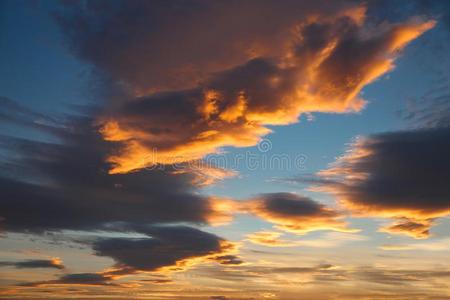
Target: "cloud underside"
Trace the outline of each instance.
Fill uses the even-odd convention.
[[[354,232],[358,230],[348,228],[346,221],[341,220],[344,216],[341,212],[327,207],[309,198],[290,193],[270,193],[266,194],[262,194],[244,204],[246,210],[252,214],[274,224],[276,228],[285,231],[298,234],[305,234],[312,231],[325,230],[329,230],[343,232]],[[277,237],[268,237],[269,240]]]
[[[397,219],[394,223],[380,229],[385,232],[406,234],[417,238],[425,238],[431,235],[429,231],[435,218],[445,216],[450,213],[450,193],[447,182],[450,175],[450,162],[448,155],[450,148],[450,127],[437,127],[381,134],[371,136],[357,140],[345,155],[337,160],[330,168],[319,173],[321,180],[317,188],[335,195],[341,203],[359,215],[385,217]]]
[[[236,246],[232,243],[220,238],[215,235],[193,228],[184,226],[169,226],[165,227],[157,226],[150,227],[138,228],[139,232],[147,234],[149,238],[119,238],[99,239],[93,244],[93,248],[97,255],[112,257],[116,262],[116,268],[125,270],[150,271],[159,271],[170,270],[172,271],[183,270],[196,262],[209,260],[230,265],[243,263],[232,253],[236,250]]]

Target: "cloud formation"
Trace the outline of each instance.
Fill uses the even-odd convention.
[[[49,124],[36,123],[34,114],[26,113],[13,122],[9,120],[5,124],[26,125],[38,130],[39,134],[49,136],[45,142],[11,136],[0,136],[0,146],[9,159],[1,161],[2,167],[0,174],[1,198],[0,207],[1,225],[4,231],[42,231],[68,229],[89,230],[106,228],[112,224],[119,222],[137,224],[146,224],[160,222],[181,222],[204,223],[213,222],[215,218],[222,219],[223,215],[214,213],[220,199],[197,195],[193,183],[194,176],[186,172],[182,174],[169,166],[164,169],[143,170],[127,174],[109,175],[108,171],[112,166],[106,161],[107,155],[116,149],[117,144],[104,141],[93,124],[93,118],[89,116],[73,116],[57,123]]]
[[[287,1],[283,3],[268,1],[258,5],[260,11],[255,15],[253,1],[237,6],[234,1],[218,4],[201,1],[176,5],[158,2],[119,2],[118,8],[111,7],[104,16],[95,18],[83,9],[60,15],[58,19],[67,35],[75,53],[81,58],[90,62],[121,87],[126,86],[125,100],[119,101],[99,118],[100,132],[107,141],[122,141],[126,146],[108,158],[113,165],[110,173],[123,173],[148,166],[181,162],[199,159],[225,146],[244,147],[253,146],[265,135],[272,131],[266,125],[284,125],[296,122],[300,114],[315,112],[342,113],[361,110],[366,102],[358,96],[362,88],[392,69],[398,52],[410,42],[434,26],[435,22],[413,18],[402,23],[365,26],[365,7],[352,5],[342,2],[326,5]],[[185,76],[179,69],[188,60],[202,71],[196,83],[172,84],[173,72]],[[228,22],[213,28],[198,26],[215,17],[235,20],[232,25]],[[249,31],[236,30],[235,26],[245,21]],[[256,51],[250,55],[246,54],[249,45],[258,44]],[[274,21],[269,27],[264,16],[269,13]],[[133,17],[126,15],[127,11],[140,11]],[[188,27],[173,26],[190,22]],[[160,26],[157,33],[148,29]],[[220,59],[225,50],[228,58]],[[219,47],[219,51],[212,51],[211,47]],[[207,49],[208,55],[200,55]],[[186,78],[197,78],[189,74]],[[177,78],[183,83],[187,79]],[[173,38],[178,41],[169,44]],[[169,80],[170,84],[159,82]]]
[[[63,269],[65,268],[61,260],[60,260],[56,258],[52,259],[33,259],[14,262],[10,261],[4,261],[0,262],[0,267],[13,267],[21,269],[24,268],[48,268]]]
[[[14,117],[2,120],[3,124],[29,127],[39,131],[46,141],[39,141],[24,137],[0,136],[0,144],[4,153],[14,153],[1,161],[0,182],[0,223],[3,231],[29,233],[40,233],[66,230],[99,231],[145,234],[147,238],[114,238],[85,242],[92,246],[97,256],[108,256],[116,261],[116,268],[102,273],[70,274],[55,280],[30,283],[35,286],[54,284],[110,285],[118,277],[145,271],[156,271],[166,267],[170,270],[181,270],[195,263],[215,261],[221,264],[234,265],[243,263],[235,254],[236,248],[234,244],[219,237],[188,226],[163,226],[154,224],[208,224],[226,220],[231,212],[225,212],[226,201],[218,198],[199,195],[193,182],[197,175],[187,171],[181,173],[170,166],[154,169],[146,169],[126,174],[108,174],[111,165],[106,161],[107,154],[114,151],[117,145],[102,139],[90,115],[67,116],[65,120],[35,124],[37,115],[16,104],[7,106]],[[21,262],[2,262],[3,266],[27,267],[34,268],[40,267],[63,268],[59,261],[34,260]]]
[[[97,273],[75,273],[73,274],[68,274],[64,275],[57,279],[51,280],[41,281],[37,281],[26,283],[21,284],[20,286],[29,287],[37,287],[49,285],[84,285],[91,286],[116,285],[110,281],[114,279],[113,276]]]
[[[343,232],[354,232],[358,230],[348,228],[346,222],[340,219],[344,217],[341,213],[315,201],[309,198],[290,193],[269,193],[260,195],[254,199],[248,201],[245,205],[247,211],[269,222],[274,223],[276,228],[282,230],[298,234],[304,234],[312,231],[323,230],[329,230]],[[278,238],[273,236],[268,239]]]
[[[317,189],[334,194],[342,204],[357,214],[363,215],[395,218],[399,221],[381,230],[393,233],[404,233],[417,238],[424,238],[429,236],[429,230],[435,218],[445,216],[450,213],[450,193],[448,188],[447,179],[450,175],[450,161],[447,154],[450,150],[450,129],[446,127],[437,127],[379,134],[359,139],[353,144],[348,152],[340,158],[327,170],[320,172],[319,175],[323,180]]]
[[[217,236],[194,228],[183,226],[149,226],[137,229],[139,232],[148,235],[148,238],[116,238],[100,239],[94,242],[93,248],[98,256],[107,256],[113,258],[116,262],[116,269],[126,270],[126,272],[141,271],[156,271],[173,270],[171,271],[183,270],[196,262],[201,261],[213,260],[223,264],[229,265],[242,263],[237,257],[230,254],[237,249],[235,245]]]

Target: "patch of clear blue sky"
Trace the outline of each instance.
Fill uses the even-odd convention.
[[[0,2],[0,96],[9,98],[38,111],[55,113],[68,110],[68,104],[78,103],[86,103],[87,98],[85,93],[86,77],[89,67],[81,63],[71,56],[64,47],[60,33],[50,14],[55,7],[57,1],[39,1],[9,0]]]

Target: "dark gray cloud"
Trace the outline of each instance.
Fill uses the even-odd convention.
[[[17,262],[4,261],[0,262],[0,267],[13,267],[21,269],[22,268],[48,268],[63,269],[65,268],[61,261],[57,259],[29,259],[31,260],[15,261]]]
[[[322,173],[322,176],[336,178],[335,182],[328,182],[329,188],[351,206],[365,208],[369,211],[377,211],[412,217],[431,217],[446,214],[450,208],[450,191],[447,184],[447,179],[450,175],[450,160],[448,156],[450,149],[450,128],[434,128],[409,131],[394,132],[374,135],[360,140],[355,144],[351,152],[343,157],[330,169]]]
[[[171,165],[164,169],[144,170],[127,174],[108,175],[111,164],[106,161],[106,156],[115,150],[116,143],[103,141],[91,117],[68,117],[63,123],[34,127],[53,138],[47,142],[9,136],[0,136],[0,144],[5,155],[1,163],[0,180],[1,192],[0,211],[2,229],[12,231],[39,231],[69,229],[77,229],[88,230],[104,228],[109,224],[120,222],[136,224],[144,224],[160,222],[187,222],[202,223],[207,222],[213,211],[209,198],[195,194],[191,181],[193,177],[189,174],[173,174]],[[16,126],[25,122],[32,123],[32,114],[28,112],[19,118],[24,122],[13,122]],[[7,124],[12,123],[9,119]]]
[[[20,284],[20,286],[27,287],[36,287],[48,285],[92,285],[96,286],[101,285],[117,285],[110,282],[113,278],[113,277],[99,273],[76,273],[74,274],[70,274],[64,275],[57,279],[53,280],[42,281],[38,281]]]
[[[307,197],[302,196],[291,193],[273,193],[269,194],[262,194],[260,198],[265,210],[278,214],[288,216],[319,216],[323,215],[333,217],[337,215],[337,213],[331,210],[327,210],[325,206]]]
[[[405,118],[412,125],[410,129],[401,131],[382,133],[360,138],[352,145],[347,153],[340,158],[328,169],[319,173],[320,180],[311,180],[319,185],[318,189],[332,193],[345,205],[357,214],[373,216],[390,217],[397,219],[393,224],[383,227],[381,231],[406,234],[416,238],[428,238],[435,217],[447,216],[450,212],[450,190],[447,182],[450,177],[450,154],[449,90],[447,81],[441,78],[435,87],[431,88],[418,102],[410,103]]]
[[[202,231],[194,228],[183,226],[149,226],[137,229],[139,232],[147,234],[149,238],[116,238],[100,239],[94,242],[93,247],[97,255],[112,257],[116,262],[116,267],[120,269],[128,269],[143,271],[153,271],[158,270],[164,267],[169,267],[173,269],[182,269],[189,266],[189,260],[201,258],[217,260],[220,263],[231,263],[238,264],[237,257],[224,255],[228,251],[234,250],[234,246],[230,243],[213,234]]]
[[[278,229],[289,231],[295,233],[302,234],[318,230],[330,230],[346,232],[355,231],[346,227],[346,222],[339,220],[345,216],[342,213],[326,206],[307,197],[291,193],[269,193],[262,194],[250,200],[245,204],[247,211],[255,215],[275,224]]]

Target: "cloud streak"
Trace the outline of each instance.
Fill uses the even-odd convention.
[[[14,262],[10,261],[4,261],[0,262],[0,267],[14,267],[19,269],[28,268],[32,269],[37,268],[46,268],[63,269],[65,268],[61,260],[60,260],[56,258],[52,259],[33,259]]]

